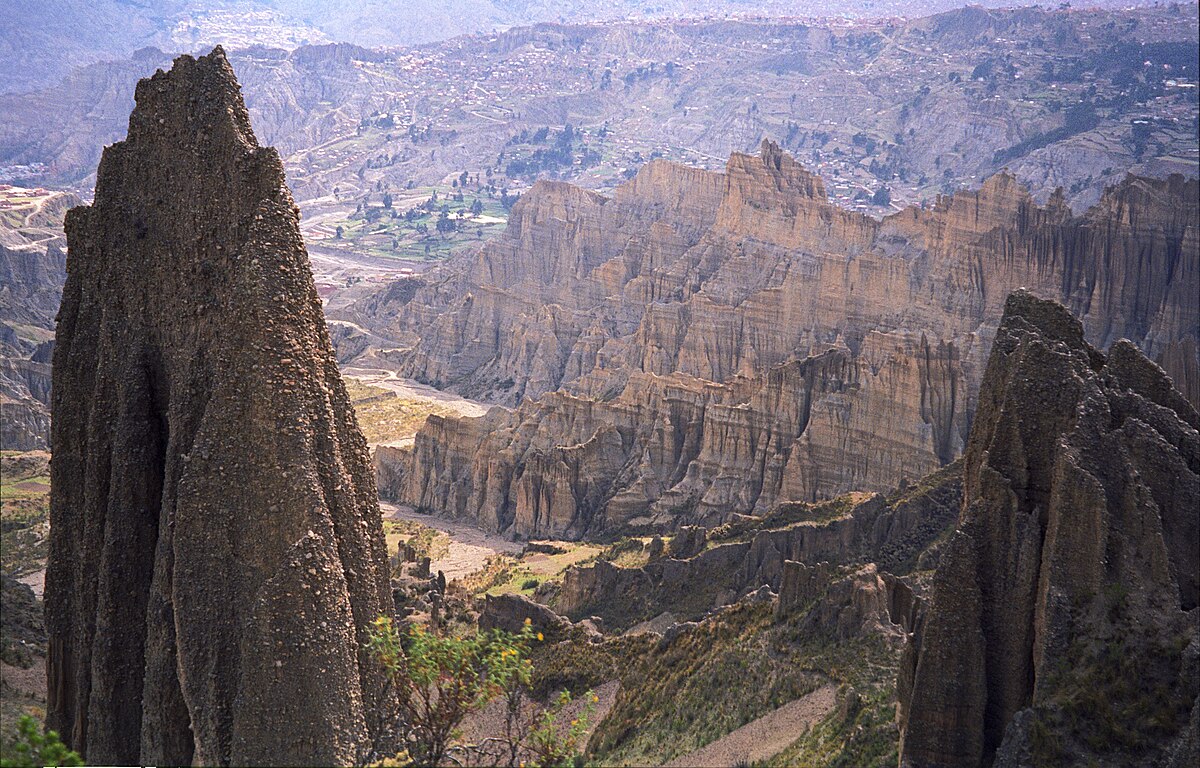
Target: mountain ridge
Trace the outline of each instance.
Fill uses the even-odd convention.
[[[399,343],[383,354],[407,376],[517,407],[476,421],[433,418],[418,435],[411,455],[385,449],[377,459],[407,466],[385,491],[413,505],[479,520],[494,530],[578,535],[618,521],[719,523],[712,515],[754,512],[781,500],[814,500],[850,490],[878,490],[921,476],[956,458],[965,444],[987,347],[1009,290],[1022,285],[1063,300],[1082,316],[1088,335],[1104,345],[1127,335],[1167,364],[1186,386],[1199,362],[1180,351],[1195,341],[1198,310],[1188,297],[1199,287],[1196,181],[1175,177],[1161,181],[1132,178],[1107,192],[1097,214],[1073,215],[1058,196],[1042,207],[1007,174],[923,209],[914,206],[881,221],[841,210],[819,197],[820,184],[775,146],[765,142],[760,157],[734,155],[727,174],[693,175],[653,162],[610,199],[542,182],[515,207],[509,231],[480,251],[428,276],[409,279],[393,305],[373,299],[362,305],[381,322],[349,309],[346,316]],[[684,178],[706,180],[673,192],[670,184]]]

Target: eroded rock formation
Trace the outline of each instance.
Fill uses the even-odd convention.
[[[47,211],[29,218],[41,219],[42,226],[29,231],[27,237],[20,231],[0,227],[0,447],[6,450],[47,449],[50,437],[50,357],[55,313],[59,305],[65,273],[65,256],[61,236],[48,235],[51,227],[60,227],[65,205],[80,202],[73,194],[53,197],[46,205]]]
[[[1054,764],[1150,765],[1169,753],[1200,705],[1200,416],[1158,367],[1127,341],[1117,342],[1105,356],[1084,341],[1084,326],[1061,306],[1018,291],[1009,298],[982,384],[978,412],[964,460],[964,497],[958,528],[945,547],[933,584],[932,604],[914,641],[914,667],[901,675],[902,765],[919,767]]]
[[[924,479],[921,486],[855,499],[849,497],[816,505],[802,504],[781,505],[767,519],[744,518],[709,533],[690,531],[691,549],[684,553],[653,557],[641,568],[620,567],[605,561],[568,569],[559,590],[548,601],[556,611],[575,619],[597,615],[613,626],[624,627],[668,611],[684,619],[692,619],[764,585],[780,593],[781,610],[788,614],[824,592],[838,566],[878,565],[882,579],[931,567],[937,551],[936,541],[953,525],[961,499],[961,481],[958,463]],[[797,569],[812,568],[824,574],[819,578],[800,578]]]
[[[1060,300],[1083,318],[1087,338],[1102,346],[1127,337],[1193,391],[1197,380],[1196,339],[1200,322],[1200,214],[1196,180],[1128,178],[1083,215],[1075,215],[1057,195],[1042,207],[1008,175],[995,176],[979,190],[943,198],[931,209],[910,208],[879,222],[828,203],[822,182],[769,142],[759,156],[733,155],[724,174],[651,161],[610,199],[560,183],[541,182],[515,206],[507,232],[478,254],[427,279],[405,282],[364,304],[355,319],[410,346],[398,356],[407,375],[518,407],[476,420],[431,418],[408,457],[390,457],[386,492],[408,503],[521,535],[577,536],[630,524],[717,523],[734,513],[761,513],[780,501],[822,499],[847,490],[884,489],[933,471],[961,454],[972,421],[983,364],[1007,293],[1021,286]]]
[[[384,540],[369,457],[338,372],[279,156],[256,142],[233,72],[220,48],[203,58],[179,57],[172,70],[139,82],[127,139],[104,150],[93,206],[73,209],[67,217],[68,269],[53,360],[52,532],[46,588],[49,694],[47,723],[94,764],[351,764],[367,759],[388,710],[381,673],[364,648],[368,623],[390,607]]]

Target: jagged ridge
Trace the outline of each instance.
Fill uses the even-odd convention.
[[[964,460],[964,499],[958,529],[947,543],[933,585],[932,605],[912,643],[909,671],[901,680],[902,766],[1048,765],[1064,759],[1076,764],[1145,765],[1164,759],[1191,718],[1191,753],[1176,753],[1170,765],[1193,764],[1200,691],[1200,416],[1159,369],[1126,340],[1116,343],[1106,357],[1084,341],[1083,326],[1061,306],[1018,291],[1009,298],[981,389],[979,410]]]
[[[356,319],[412,346],[397,359],[407,374],[469,394],[522,405],[509,415],[495,413],[482,423],[432,419],[417,440],[411,459],[383,452],[393,482],[384,490],[410,503],[520,534],[579,535],[628,523],[716,522],[730,513],[762,511],[781,500],[821,499],[846,490],[887,488],[940,467],[962,453],[991,336],[1008,292],[1020,285],[1061,300],[1082,316],[1087,337],[1104,346],[1126,336],[1163,363],[1184,387],[1196,383],[1200,238],[1196,180],[1129,178],[1085,214],[1076,217],[1057,195],[1043,208],[1007,174],[992,178],[980,190],[941,199],[931,210],[911,208],[879,222],[828,204],[821,182],[768,142],[758,157],[734,154],[724,175],[652,161],[610,199],[563,184],[542,182],[516,206],[508,231],[476,257],[366,306]]]

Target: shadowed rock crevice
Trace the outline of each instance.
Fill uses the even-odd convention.
[[[205,58],[180,57],[171,71],[139,82],[127,139],[104,151],[93,206],[71,210],[66,225],[70,251],[53,364],[52,532],[46,591],[49,662],[48,723],[92,762],[124,764],[347,764],[367,759],[389,713],[381,672],[364,648],[368,623],[389,606],[385,550],[369,457],[338,372],[280,160],[274,150],[257,146],[232,70],[219,48]]]

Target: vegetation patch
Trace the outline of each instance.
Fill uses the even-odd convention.
[[[432,560],[442,559],[447,555],[451,539],[448,534],[413,520],[393,519],[382,521],[389,555],[393,555],[397,553],[401,544],[407,544],[414,552],[417,559],[428,557]]]
[[[597,730],[590,745],[591,755],[603,764],[657,764],[685,755],[817,688],[823,676],[805,665],[797,664],[793,653],[779,653],[772,643],[773,608],[770,604],[737,605],[676,636],[665,648],[656,642],[637,659],[624,660],[621,678],[622,688],[613,709]]]
[[[49,477],[49,453],[42,451],[17,452],[5,450],[0,456],[0,551],[0,570],[9,575],[22,575],[44,568],[47,556],[48,519],[50,482]]]
[[[1041,765],[1066,765],[1079,761],[1081,756],[1098,756],[1096,763],[1132,764],[1145,761],[1174,739],[1186,725],[1197,690],[1179,692],[1185,649],[1192,633],[1162,633],[1131,616],[1128,591],[1122,584],[1110,584],[1098,601],[1108,613],[1107,621],[1089,610],[1090,617],[1078,620],[1077,625],[1098,625],[1101,630],[1090,636],[1077,637],[1038,687],[1043,693],[1035,704],[1031,736],[1034,763]]]
[[[409,261],[431,261],[445,258],[458,249],[486,240],[505,228],[509,212],[517,197],[476,174],[463,173],[449,183],[429,186],[406,185],[402,188],[383,187],[357,197],[355,210],[341,217],[322,224],[325,243],[380,257]],[[338,197],[344,205],[352,201]]]
[[[475,594],[484,593],[494,595],[509,593],[518,593],[530,596],[542,583],[560,583],[567,568],[592,561],[601,554],[602,548],[590,544],[574,542],[552,542],[553,546],[544,547],[544,551],[527,551],[518,557],[510,558],[506,568],[494,570],[494,577],[480,580],[474,588]]]
[[[708,533],[708,546],[711,547],[718,543],[728,543],[738,541],[748,541],[761,531],[783,529],[802,524],[822,524],[848,516],[859,503],[871,497],[871,494],[857,493],[848,493],[831,500],[816,503],[798,502],[785,502],[778,505],[763,517],[745,515],[715,528]]]
[[[412,438],[431,414],[451,415],[457,412],[452,408],[432,400],[403,398],[398,394],[389,390],[365,384],[345,376],[344,380],[361,430],[370,444],[390,443]]]
[[[607,546],[597,555],[597,559],[606,561],[618,567],[625,568],[639,568],[647,564],[649,560],[647,546],[652,537],[631,537],[621,539]]]

